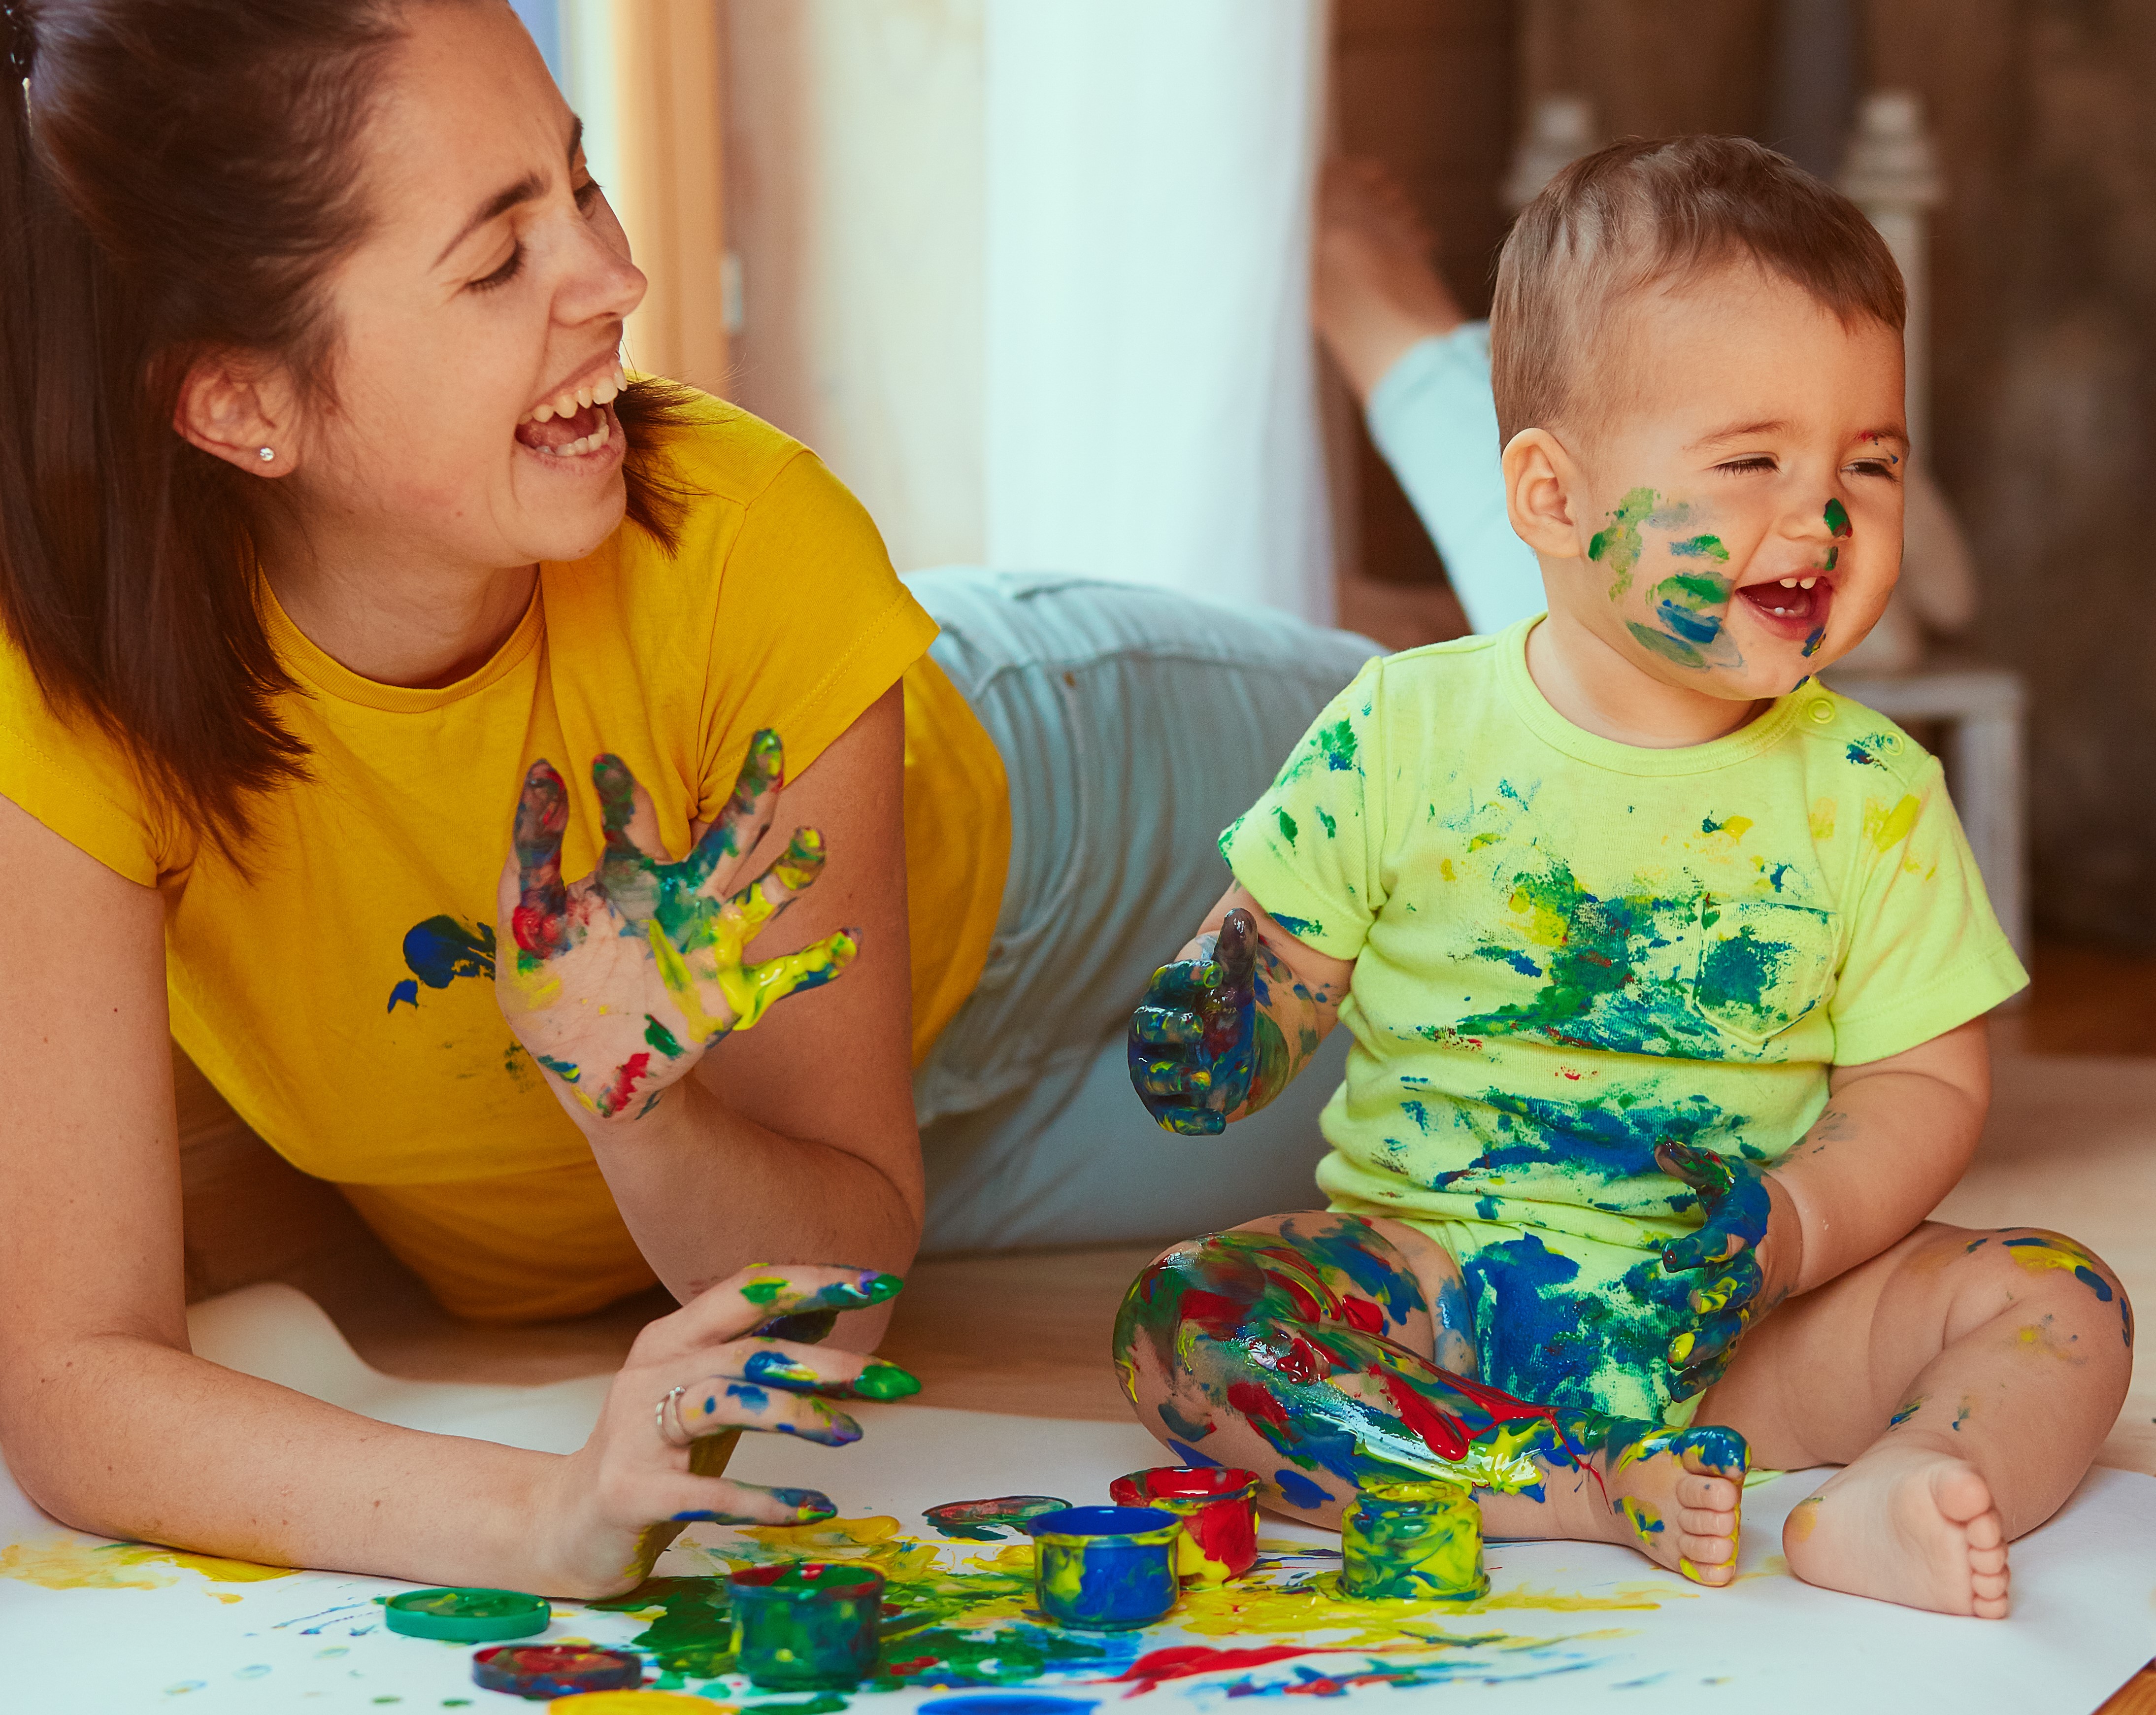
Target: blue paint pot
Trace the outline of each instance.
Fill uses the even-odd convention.
[[[1040,1611],[1055,1624],[1087,1630],[1124,1630],[1150,1625],[1165,1616],[1175,1605],[1178,1589],[1175,1561],[1183,1522],[1175,1514],[1149,1508],[1087,1506],[1040,1515],[1024,1525],[1035,1541],[1037,1598]]]
[[[738,1667],[759,1689],[850,1689],[875,1671],[879,1656],[880,1612],[886,1580],[873,1569],[850,1563],[798,1562],[742,1568],[729,1577],[729,1593]]]

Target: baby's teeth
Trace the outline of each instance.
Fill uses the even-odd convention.
[[[555,413],[553,408],[547,404],[543,404],[531,412],[531,419],[536,423],[543,424],[552,419]]]
[[[1790,588],[1798,588],[1798,580],[1794,578],[1786,578],[1780,580],[1782,587]]]
[[[1800,588],[1808,590],[1813,588],[1816,584],[1818,581],[1816,578],[1807,578],[1801,580]]]

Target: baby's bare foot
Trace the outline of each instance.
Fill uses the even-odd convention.
[[[1316,327],[1363,399],[1405,349],[1423,338],[1447,332],[1465,317],[1432,264],[1433,237],[1399,185],[1373,161],[1342,161],[1327,165],[1319,199],[1312,305]]]
[[[1725,1428],[1702,1428],[1679,1430],[1656,1430],[1601,1457],[1606,1505],[1600,1538],[1638,1548],[1657,1563],[1705,1585],[1727,1585],[1734,1576],[1740,1530],[1742,1492],[1747,1456],[1742,1438]]]
[[[1984,1478],[1964,1460],[1902,1435],[1878,1442],[1793,1511],[1784,1528],[1784,1548],[1792,1572],[1819,1586],[1948,1614],[2001,1620],[2010,1610],[2008,1551],[2002,1520]]]

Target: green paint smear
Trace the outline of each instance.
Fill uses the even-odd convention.
[[[1618,507],[1609,513],[1609,526],[1591,537],[1587,553],[1590,561],[1607,564],[1614,574],[1608,592],[1610,600],[1618,599],[1630,588],[1633,571],[1643,550],[1641,528],[1676,529],[1690,521],[1692,511],[1687,502],[1659,504],[1661,498],[1652,488],[1637,486],[1625,493]],[[1712,537],[1700,537],[1694,541],[1714,541]]]
[[[648,1045],[670,1058],[678,1058],[684,1051],[679,1041],[664,1024],[648,1014],[644,1039]]]
[[[1275,811],[1276,820],[1282,834],[1291,847],[1296,844],[1299,833],[1299,825],[1284,807],[1277,807]]]
[[[741,1705],[745,1715],[749,1712],[795,1712],[795,1715],[836,1715],[850,1707],[848,1700],[844,1697],[826,1693],[803,1699],[763,1702]]]
[[[595,1610],[630,1612],[662,1606],[665,1611],[631,1641],[634,1647],[649,1651],[655,1665],[665,1671],[709,1678],[733,1671],[735,1660],[727,1586],[725,1579],[712,1577],[664,1577],[649,1579],[624,1595],[586,1604]]]
[[[1675,557],[1686,558],[1707,558],[1719,562],[1727,562],[1730,557],[1726,548],[1718,537],[1712,535],[1701,535],[1685,541],[1675,542],[1671,544],[1670,552]]]
[[[1763,1022],[1780,1023],[1784,1015],[1766,999],[1795,956],[1789,943],[1758,937],[1748,924],[1732,935],[1713,944],[1701,959],[1695,993],[1702,1008],[1713,1013],[1747,1012]]]
[[[1825,506],[1824,519],[1833,535],[1837,538],[1850,536],[1854,530],[1845,509],[1837,498],[1830,498]]]

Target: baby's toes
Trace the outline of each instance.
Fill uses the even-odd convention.
[[[1742,1492],[1738,1483],[1722,1476],[1687,1474],[1679,1478],[1674,1488],[1677,1503],[1681,1507],[1722,1513],[1735,1513]]]
[[[1737,1536],[1738,1519],[1735,1512],[1716,1509],[1680,1507],[1676,1513],[1677,1528],[1689,1538],[1728,1540]]]

